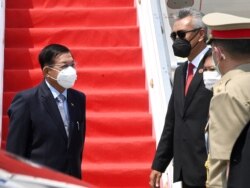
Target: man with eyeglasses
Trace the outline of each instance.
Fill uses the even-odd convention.
[[[86,98],[84,93],[71,88],[74,84],[77,77],[74,58],[68,48],[59,44],[50,44],[42,49],[39,55],[39,60],[44,79],[38,86],[18,93],[14,98],[8,110],[8,114],[10,119],[6,150],[12,153],[30,160],[37,163],[78,178],[81,178],[81,164],[85,138],[86,122]]]
[[[185,8],[180,10],[176,16],[171,35],[173,42],[173,49],[175,56],[184,57],[189,60],[176,68],[174,79],[174,84],[167,111],[164,128],[157,149],[153,162],[149,185],[150,184],[151,188],[160,187],[160,181],[162,173],[164,172],[172,159],[173,157],[174,177],[174,182],[182,181],[182,188],[205,188],[206,175],[205,162],[207,158],[207,155],[204,132],[208,117],[208,111],[210,100],[212,96],[212,92],[205,88],[203,80],[203,68],[206,57],[210,49],[206,46],[207,33],[207,29],[202,20],[203,14],[200,12],[191,8]]]

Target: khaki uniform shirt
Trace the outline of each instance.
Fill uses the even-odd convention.
[[[235,69],[230,71],[224,75],[221,79],[213,88],[214,95],[210,103],[209,116],[209,152],[210,157],[209,162],[210,164],[208,178],[208,188],[226,187],[226,175],[225,171],[227,167],[227,163],[230,159],[232,149],[238,137],[243,129],[250,120],[250,64],[241,65]]]

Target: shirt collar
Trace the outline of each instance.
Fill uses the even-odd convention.
[[[210,47],[207,46],[207,47],[202,50],[191,62],[195,67],[196,68],[198,68],[199,64],[206,53],[209,49]]]
[[[45,82],[49,88],[54,98],[56,99],[60,93],[61,92],[59,92],[50,84],[49,83],[45,78]],[[65,89],[63,93],[62,93],[65,97],[67,100],[67,89]]]

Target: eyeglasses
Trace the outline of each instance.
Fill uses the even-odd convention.
[[[54,64],[50,66],[55,67],[57,67],[61,69],[64,69],[70,66],[73,67],[77,66],[76,65],[76,62],[74,61],[71,62],[63,63]]]
[[[187,30],[189,31],[180,30],[176,32],[172,32],[170,35],[170,36],[174,42],[174,39],[175,41],[177,36],[179,37],[177,38],[184,39],[186,37],[186,33],[193,32],[194,32],[201,29],[202,28],[195,28],[197,29]]]

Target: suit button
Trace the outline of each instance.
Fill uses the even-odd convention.
[[[238,163],[239,162],[238,159],[233,159],[233,163]]]

